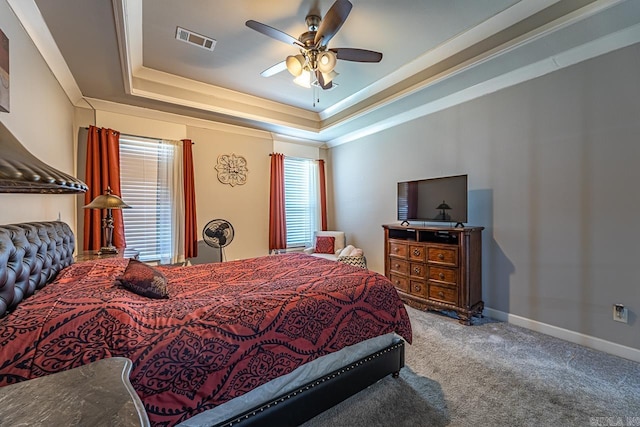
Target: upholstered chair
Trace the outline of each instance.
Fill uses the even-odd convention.
[[[314,234],[313,243],[311,247],[304,249],[304,252],[311,255],[337,261],[338,257],[346,245],[345,233],[342,231],[316,231]],[[322,238],[327,237],[334,237],[333,250],[329,251],[326,247],[321,251],[325,253],[320,253],[316,250],[321,246],[323,247],[326,245],[319,244],[318,237]]]
[[[351,245],[346,245],[345,233],[341,231],[318,231],[314,233],[313,246],[305,249],[304,252],[311,255],[363,268],[367,268],[366,261],[362,250]],[[330,245],[332,239],[327,239],[333,237],[333,245]],[[325,241],[321,242],[324,237]]]

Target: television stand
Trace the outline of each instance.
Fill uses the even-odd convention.
[[[482,299],[481,249],[482,251],[481,234],[484,227],[457,227],[417,226],[409,228],[401,225],[383,225],[385,236],[385,274],[395,286],[403,302],[412,307],[423,310],[455,311],[461,324],[470,325],[473,316],[481,316],[485,305]]]
[[[464,228],[464,224],[461,222],[457,222],[455,226],[455,228]]]

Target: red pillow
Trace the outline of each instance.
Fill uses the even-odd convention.
[[[335,241],[335,237],[331,236],[317,236],[316,239],[315,253],[332,254],[335,252],[334,247]]]
[[[157,299],[164,299],[169,298],[167,286],[167,279],[162,273],[148,265],[131,258],[122,276],[116,279],[122,286],[139,295]]]

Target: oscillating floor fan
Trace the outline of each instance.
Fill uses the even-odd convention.
[[[223,252],[223,248],[230,244],[234,237],[234,229],[230,222],[223,219],[214,219],[205,225],[203,232],[203,239],[206,244],[212,247],[220,249],[220,261],[224,261]]]

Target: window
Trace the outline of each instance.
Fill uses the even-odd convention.
[[[140,260],[168,262],[172,256],[172,200],[170,187],[173,179],[173,168],[175,145],[159,140],[120,135],[120,171],[122,199],[133,209],[123,209],[123,213],[127,246],[140,251]]]
[[[319,197],[318,166],[315,160],[285,157],[284,162],[285,202],[285,208],[287,235],[287,248],[304,247],[311,245],[314,231],[318,230],[319,214]]]

